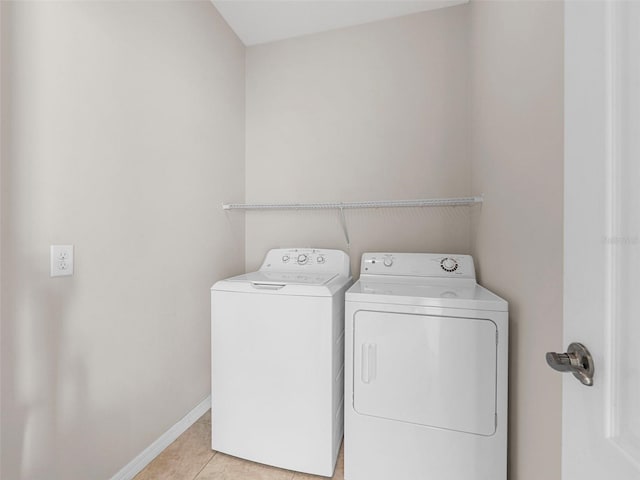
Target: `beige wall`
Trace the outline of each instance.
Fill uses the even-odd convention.
[[[474,253],[481,282],[510,301],[511,343],[509,472],[512,480],[560,479],[561,379],[546,367],[543,353],[561,342],[562,308],[563,22],[562,2],[480,2],[251,48],[247,50],[247,123],[246,196],[250,202],[299,202],[392,199],[485,194],[483,208],[469,209],[357,211],[347,213],[352,242],[352,266],[356,269],[361,252],[378,250]],[[248,213],[246,219],[246,268],[255,269],[268,247],[299,245],[346,248],[337,215],[329,212]]]
[[[246,91],[246,196],[248,202],[325,202],[466,196],[470,193],[470,171],[467,151],[468,123],[468,18],[465,7],[455,7],[248,48]],[[357,211],[347,211],[353,270],[357,273],[361,252],[382,250],[468,253],[470,249],[470,225],[468,208]],[[306,246],[347,249],[337,212],[248,212],[246,218],[246,268],[256,269],[269,247]]]
[[[546,366],[544,354],[562,343],[563,185],[563,2],[480,2],[470,4],[472,62],[471,75],[471,130],[472,192],[485,194],[484,205],[474,218],[473,249],[481,283],[510,301],[510,433],[509,451],[511,480],[560,479],[561,430],[561,378]]]
[[[244,228],[242,216],[228,217],[217,208],[224,201],[244,200],[244,49],[209,1],[193,2],[2,2],[3,135],[2,180],[2,274],[5,281],[2,291],[2,479],[88,480],[109,478],[209,394],[209,288],[215,280],[242,271],[244,258]],[[49,244],[74,243],[77,269],[73,278],[49,278]]]

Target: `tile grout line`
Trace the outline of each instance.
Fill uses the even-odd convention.
[[[197,480],[197,479],[203,471],[211,462],[214,459],[218,452],[213,450],[212,449],[213,454],[212,455],[209,459],[202,467],[193,478],[193,480]]]

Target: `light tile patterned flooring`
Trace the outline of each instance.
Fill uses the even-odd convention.
[[[328,477],[315,476],[276,468],[240,459],[211,450],[211,415],[210,411],[204,415],[167,448],[142,471],[133,480],[322,480]],[[334,475],[332,480],[344,480],[343,466],[344,462],[343,448],[341,449]]]

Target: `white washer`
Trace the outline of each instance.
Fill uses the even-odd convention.
[[[345,480],[506,480],[507,427],[508,303],[477,284],[472,257],[464,255],[411,254],[405,253],[365,253],[362,258],[361,277],[346,293],[345,418]]]
[[[320,249],[275,249],[268,252],[259,271],[217,282],[212,289],[212,449],[254,461],[292,470],[332,477],[343,434],[344,352],[344,295],[351,282],[349,258],[343,251]]]

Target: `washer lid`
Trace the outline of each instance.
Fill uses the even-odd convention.
[[[325,285],[339,275],[336,273],[312,273],[288,272],[266,271],[262,270],[241,275],[227,279],[226,281],[250,283],[254,285],[278,285],[282,286],[291,285],[296,285],[319,286]]]
[[[291,272],[269,272],[259,271],[245,274],[216,282],[212,287],[212,291],[231,292],[253,294],[288,295],[295,296],[323,296],[330,297],[351,284],[352,279],[335,273],[312,273],[306,274]]]
[[[456,281],[436,280],[428,282],[423,279],[419,281],[408,279],[396,279],[388,278],[383,281],[376,279],[364,279],[360,278],[346,293],[346,301],[427,306],[447,308],[459,308],[490,311],[508,311],[508,305],[506,301],[473,281],[469,283]]]

